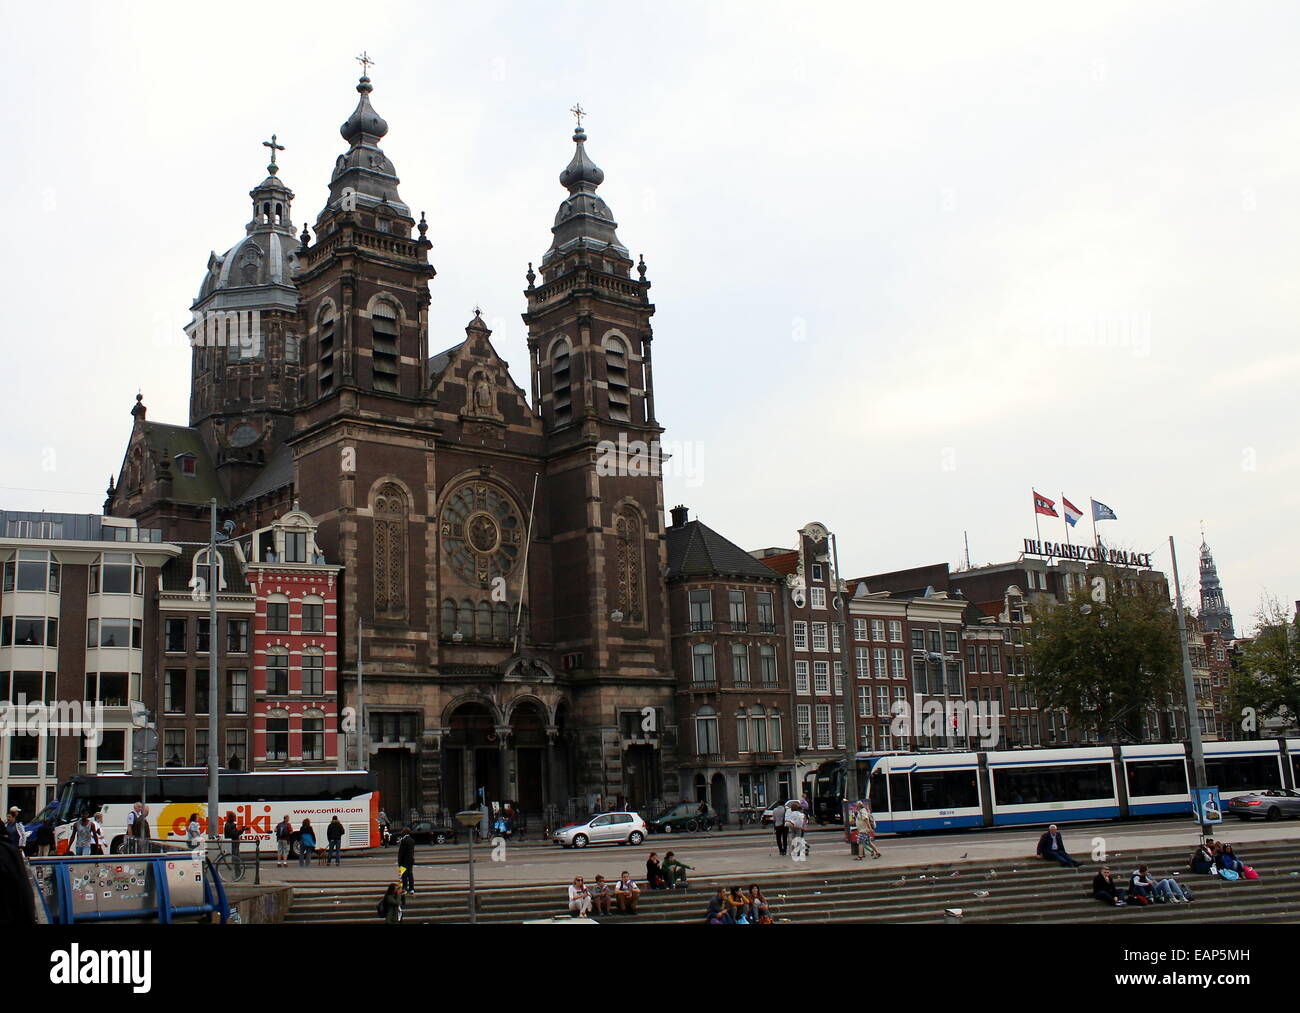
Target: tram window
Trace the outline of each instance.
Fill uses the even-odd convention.
[[[919,771],[911,774],[912,784],[913,808],[923,810],[977,807],[979,803],[974,770],[960,771]]]
[[[995,795],[999,804],[1031,804],[1113,798],[1114,784],[1110,764],[1082,764],[1063,767],[1026,767],[993,771]]]
[[[1275,756],[1255,756],[1217,759],[1206,757],[1206,771],[1209,784],[1216,786],[1221,790],[1237,790],[1281,787],[1280,770]]]
[[[1186,764],[1182,759],[1167,761],[1137,762],[1126,765],[1130,796],[1135,797],[1166,795],[1186,795],[1188,791]]]
[[[889,785],[892,811],[906,811],[912,809],[908,774],[889,774]]]
[[[889,811],[889,805],[887,796],[885,775],[880,772],[870,777],[869,800],[872,811],[876,813],[881,813]]]
[[[1298,788],[1300,788],[1300,756],[1295,756],[1292,758],[1293,772],[1293,784]]]

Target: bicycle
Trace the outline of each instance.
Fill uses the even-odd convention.
[[[246,873],[248,862],[240,855],[231,851],[224,851],[214,864],[215,869],[222,880],[237,882],[241,881]]]

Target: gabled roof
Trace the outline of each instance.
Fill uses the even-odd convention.
[[[289,445],[282,445],[274,453],[241,496],[239,502],[246,502],[292,484],[293,478],[293,454]]]
[[[762,558],[761,564],[783,576],[787,576],[797,572],[799,555],[797,551],[793,550],[787,552]]]
[[[440,375],[445,372],[456,352],[465,344],[465,340],[462,341],[430,357],[427,362],[427,375],[432,378]]]
[[[731,576],[770,581],[780,579],[777,572],[699,521],[691,521],[667,529],[668,566],[668,580],[688,577]]]
[[[169,499],[173,501],[207,504],[214,496],[222,506],[226,504],[226,496],[204,444],[196,429],[146,421],[142,423],[143,437],[152,458],[165,457],[171,466],[172,491]],[[175,458],[182,454],[192,454],[196,460],[195,474],[187,476],[175,462]]]

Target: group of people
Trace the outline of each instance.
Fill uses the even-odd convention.
[[[710,900],[706,915],[706,924],[773,924],[773,920],[768,902],[757,884],[751,884],[745,892],[735,885],[729,888],[719,886]]]
[[[1212,838],[1206,838],[1191,855],[1189,866],[1190,871],[1200,874],[1216,875],[1225,880],[1258,879],[1258,875],[1253,868],[1242,861],[1235,853],[1232,845],[1217,841]]]
[[[1148,865],[1142,864],[1131,874],[1127,889],[1117,885],[1109,867],[1104,865],[1093,880],[1093,894],[1097,900],[1117,906],[1129,905],[1149,905],[1155,903],[1187,903],[1193,900],[1191,888],[1183,886],[1174,877],[1161,877],[1151,873]]]
[[[587,886],[582,875],[575,876],[568,888],[568,911],[580,918],[587,918],[590,914],[609,915],[615,905],[620,914],[636,915],[641,890],[628,871],[624,869],[615,885],[608,884],[603,875],[598,874],[593,884]]]
[[[780,855],[786,855],[791,838],[804,838],[808,822],[809,805],[805,800],[791,799],[774,807],[772,813],[775,841]]]

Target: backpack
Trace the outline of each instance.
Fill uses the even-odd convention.
[[[1221,869],[1219,873],[1221,879],[1231,881],[1235,881],[1240,878],[1238,873],[1231,869]]]
[[[1246,865],[1243,868],[1243,878],[1247,880],[1259,880],[1259,875],[1253,867]]]

